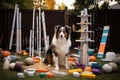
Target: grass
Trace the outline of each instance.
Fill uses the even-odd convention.
[[[72,76],[73,75],[68,75],[64,77],[55,76],[54,78],[50,78],[44,77],[46,78],[41,78],[40,79],[39,74],[36,73],[34,76],[30,77],[26,75],[25,76],[24,78],[18,78],[17,75],[18,72],[10,70],[5,70],[7,71],[2,70],[2,67],[3,63],[4,62],[0,61],[0,80],[120,80],[120,65],[117,66],[119,67],[118,70],[119,68],[118,72],[111,73],[107,74],[109,73],[104,73],[97,75],[95,79],[82,78],[82,77],[77,78]],[[106,63],[107,62],[100,61],[102,60],[97,59],[97,62],[101,64],[102,65]],[[20,61],[24,61],[25,56],[21,56],[21,57]]]

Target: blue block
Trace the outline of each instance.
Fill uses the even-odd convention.
[[[103,33],[108,33],[110,31],[108,30],[103,30]]]
[[[99,58],[103,58],[103,54],[99,54],[99,52],[97,56]]]
[[[107,39],[107,36],[102,36],[101,43],[106,43]]]

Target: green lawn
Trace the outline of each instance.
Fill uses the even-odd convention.
[[[10,70],[4,71],[2,69],[3,62],[1,60],[0,62],[0,80],[92,80],[94,79],[80,78],[82,77],[77,78],[72,76],[73,75],[68,75],[64,77],[60,77],[56,76],[53,78],[45,78],[47,77],[43,78],[41,78],[40,79],[39,74],[36,73],[33,77],[28,77],[30,76],[25,75],[25,77],[20,79],[20,78],[17,77],[17,74],[18,72]],[[95,79],[93,80],[120,80],[120,64],[119,67],[119,71],[117,72],[106,74],[108,73],[104,73],[97,75]],[[98,58],[97,61],[98,62],[103,65],[105,62],[100,61]],[[24,59],[22,59],[26,57],[22,56],[21,60],[25,60]]]

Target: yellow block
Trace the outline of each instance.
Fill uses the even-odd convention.
[[[81,77],[86,78],[90,78],[95,79],[96,77],[96,75],[94,74],[81,74]]]
[[[73,74],[73,72],[82,72],[82,69],[70,69],[72,70],[68,70],[68,74]]]

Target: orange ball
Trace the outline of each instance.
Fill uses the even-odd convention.
[[[91,72],[92,70],[93,69],[89,66],[87,66],[83,69],[86,71],[87,71]]]
[[[96,57],[94,56],[90,56],[89,59],[91,61],[96,61]]]
[[[10,55],[11,55],[10,51],[3,51],[2,55],[4,56],[2,57],[6,57]]]

